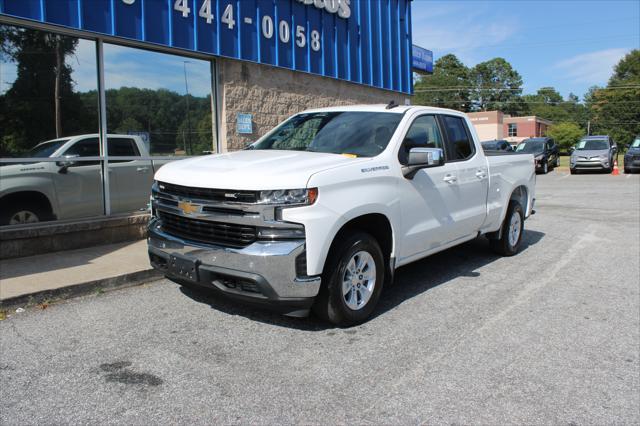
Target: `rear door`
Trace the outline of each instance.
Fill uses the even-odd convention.
[[[455,184],[456,192],[455,204],[452,208],[451,215],[454,223],[452,232],[455,240],[472,235],[480,229],[486,218],[486,207],[488,191],[488,179],[489,173],[486,159],[482,151],[477,149],[464,118],[451,115],[440,115],[440,121],[446,137],[447,162],[455,166],[455,173],[457,177]]]
[[[111,181],[116,183],[110,188],[112,213],[123,213],[143,210],[147,208],[152,185],[153,171],[150,160],[134,159],[141,156],[140,152],[134,139],[130,137],[122,137],[108,136],[109,164],[109,173]],[[128,157],[121,159],[117,157]]]

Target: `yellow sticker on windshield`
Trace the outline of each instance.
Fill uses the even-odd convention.
[[[350,158],[357,158],[357,155],[348,153],[343,153],[340,155]]]

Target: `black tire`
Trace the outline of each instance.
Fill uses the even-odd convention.
[[[0,211],[0,225],[9,225],[11,221],[14,217],[23,213],[25,218],[28,218],[29,222],[24,222],[24,224],[41,222],[49,219],[49,215],[47,213],[39,204],[31,202],[32,203],[27,202],[3,207]]]
[[[341,239],[331,251],[327,259],[322,276],[322,286],[319,294],[314,302],[313,311],[319,317],[336,325],[344,327],[358,324],[364,322],[370,317],[378,302],[383,287],[385,276],[385,266],[383,253],[377,241],[369,234],[358,231],[337,237]],[[347,304],[342,288],[349,261],[359,252],[366,252],[371,256],[375,264],[375,280],[370,297],[366,303],[356,310],[350,308]]]
[[[518,201],[512,200],[509,204],[505,218],[502,226],[501,239],[494,239],[490,240],[490,245],[493,251],[503,256],[513,256],[519,252],[520,247],[524,230],[524,213],[523,208]],[[511,219],[515,213],[520,216],[520,220],[519,224],[520,228],[517,240],[514,245],[509,238],[510,232]]]
[[[629,174],[631,173],[629,169],[625,168],[624,171],[625,174]]]
[[[549,162],[545,161],[541,172],[543,174],[547,174],[549,170],[548,163]]]
[[[571,174],[573,175],[578,173],[579,172],[575,169],[570,169],[570,174]]]
[[[560,165],[560,160],[559,156],[555,158],[557,159],[556,160],[554,164],[554,168],[557,167],[561,166]]]

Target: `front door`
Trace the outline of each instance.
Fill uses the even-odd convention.
[[[412,179],[401,179],[399,187],[399,197],[401,204],[402,229],[399,231],[402,236],[399,252],[399,261],[408,261],[412,258],[418,258],[422,254],[439,247],[451,241],[454,233],[454,218],[452,214],[459,202],[460,193],[457,181],[457,164],[448,162],[442,166],[423,169],[417,172]],[[438,123],[434,115],[421,115],[414,120],[406,134],[398,155],[398,159],[401,164],[406,164],[409,150],[415,147],[439,148],[444,149],[444,139]]]
[[[103,215],[103,207],[101,166],[99,161],[79,161],[87,157],[100,157],[98,137],[91,137],[79,140],[69,147],[62,155],[69,156],[71,160],[79,160],[69,167],[57,167],[52,176],[57,195],[59,215],[57,219],[69,219]]]

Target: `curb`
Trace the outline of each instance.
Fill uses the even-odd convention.
[[[100,291],[109,290],[114,290],[123,288],[136,286],[160,279],[165,275],[154,269],[148,269],[140,271],[102,279],[72,285],[55,289],[41,291],[0,300],[0,308],[4,309],[9,308],[30,305],[40,304],[44,302],[52,302],[86,295]]]

